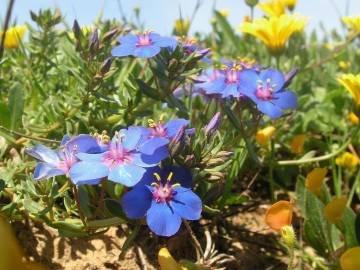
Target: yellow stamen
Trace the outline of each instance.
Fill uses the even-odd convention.
[[[167,181],[170,182],[173,176],[173,172],[169,172],[171,173],[168,175]]]
[[[159,121],[163,121],[164,117],[164,116],[163,112],[161,115],[160,113]]]
[[[170,187],[174,188],[179,187],[182,185],[179,183],[175,183],[177,184],[174,184]]]
[[[160,183],[161,179],[161,178],[159,174],[158,173],[154,173],[154,175],[158,182],[159,181]]]
[[[228,67],[224,64],[222,65],[221,65],[220,69],[222,70],[226,70],[227,68]]]
[[[152,119],[148,119],[148,125],[151,127],[156,127],[155,121]]]
[[[159,187],[159,186],[156,182],[152,182],[154,183],[151,183],[151,186]]]
[[[267,81],[265,82],[270,83],[271,81],[271,79],[269,78],[265,80]]]
[[[163,191],[166,193],[169,193],[169,189],[165,187],[164,189],[163,187]]]

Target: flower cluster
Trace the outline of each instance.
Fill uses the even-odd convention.
[[[171,236],[179,230],[181,223],[181,219],[196,220],[200,218],[202,206],[200,198],[191,191],[192,176],[186,168],[176,166],[162,168],[158,167],[159,163],[169,156],[169,144],[175,139],[179,141],[184,140],[184,135],[193,133],[194,129],[185,129],[190,122],[184,119],[174,119],[165,124],[161,116],[159,121],[148,119],[149,127],[131,126],[127,129],[116,131],[112,139],[106,133],[91,135],[80,135],[72,138],[65,136],[61,142],[59,150],[54,151],[43,145],[39,145],[27,150],[28,154],[40,161],[35,168],[34,179],[39,180],[61,175],[66,175],[74,185],[96,185],[105,179],[134,189],[125,194],[122,200],[122,207],[129,218],[146,218],[149,227],[154,233],[164,236]]]

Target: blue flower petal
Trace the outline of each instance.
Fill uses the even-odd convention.
[[[112,56],[117,57],[122,57],[126,56],[133,55],[136,48],[136,47],[132,45],[128,45],[124,44],[125,45],[120,45],[112,49],[111,52]]]
[[[223,77],[221,77],[217,79],[209,82],[197,84],[197,87],[201,87],[207,94],[221,94],[225,88],[226,87],[225,78]]]
[[[128,218],[136,219],[145,217],[146,213],[150,207],[151,205],[152,197],[152,193],[144,186],[140,186],[142,187],[135,188],[132,190],[126,193],[122,198],[121,203],[123,210]]]
[[[173,174],[172,181],[171,179],[171,184],[175,184],[177,183],[181,184],[182,187],[191,188],[192,184],[192,177],[191,172],[187,169],[183,167],[176,166],[173,166],[169,167],[165,167],[163,170],[164,177],[163,175],[162,177],[166,179],[171,171]]]
[[[257,106],[258,110],[274,119],[281,117],[283,113],[281,109],[276,106],[272,103],[267,101],[261,101],[257,103]]]
[[[234,83],[230,83],[229,85],[228,83],[222,93],[222,97],[226,98],[227,97],[240,97],[240,92],[238,90],[238,84]]]
[[[101,163],[92,161],[81,161],[73,165],[69,172],[72,182],[77,185],[78,184],[83,184],[87,182],[91,183],[94,179],[99,179],[107,176],[109,171],[108,167]]]
[[[133,163],[139,166],[144,167],[151,167],[156,166],[159,162],[163,160],[169,156],[169,151],[167,146],[165,146],[158,148],[152,155],[148,155],[140,153],[137,153],[133,155]]]
[[[261,72],[259,76],[265,86],[266,84],[267,79],[271,79],[270,84],[269,86],[276,92],[280,91],[283,88],[285,81],[284,75],[279,71],[274,69],[270,69],[270,68]]]
[[[81,160],[84,161],[100,162],[103,158],[104,154],[106,154],[106,152],[103,153],[95,154],[80,153],[76,154],[76,157]]]
[[[282,109],[296,109],[298,105],[298,99],[296,94],[290,91],[284,90],[285,91],[281,91],[274,94],[274,98],[272,101],[275,105]]]
[[[130,33],[124,36],[120,36],[118,39],[118,41],[122,44],[136,45],[136,44],[138,41],[138,36]]]
[[[150,46],[146,46],[138,47],[134,48],[134,50],[132,54],[133,55],[140,58],[150,58],[156,55],[160,52],[160,47],[155,45],[148,45]]]
[[[47,179],[54,176],[63,175],[64,173],[64,171],[60,170],[53,166],[47,163],[41,162],[39,162],[35,168],[33,179],[34,177],[34,180]]]
[[[258,73],[252,70],[245,70],[240,72],[239,90],[240,92],[241,93],[251,98],[255,96],[254,95],[257,89],[258,89],[259,83],[257,82],[259,79]]]
[[[85,184],[90,185],[96,185],[100,183],[102,179],[100,178],[96,179],[92,179],[79,181],[75,184],[77,185],[81,185]]]
[[[44,162],[56,165],[59,161],[58,154],[57,156],[56,152],[47,147],[43,145],[37,145],[32,148],[26,150],[27,154],[28,154],[37,159]]]
[[[108,177],[108,179],[114,182],[122,184],[128,187],[131,187],[138,183],[141,179],[145,173],[146,171],[144,168],[129,164],[122,164],[110,170]]]
[[[154,137],[152,138],[147,140],[140,146],[139,151],[144,154],[149,155],[153,155],[155,151],[161,147],[168,145],[169,141],[169,139],[161,137]]]
[[[169,47],[173,49],[177,46],[178,42],[175,38],[171,37],[163,37],[155,33],[150,33],[150,38],[154,45],[161,47]]]
[[[187,126],[189,123],[189,121],[184,119],[172,119],[174,120],[170,120],[165,126],[167,133],[167,134],[170,139],[174,137],[182,127]]]
[[[165,203],[157,203],[153,200],[150,208],[147,213],[147,218],[146,216],[147,223],[151,231],[153,231],[156,235],[169,237],[177,233],[181,225],[181,217],[177,214]]]
[[[77,149],[76,152],[81,153],[98,153],[102,150],[101,149],[97,142],[96,138],[93,137],[89,135],[82,134],[70,139],[66,144],[66,146],[70,151],[74,151],[74,149]]]
[[[131,126],[127,129],[124,129],[120,130],[120,133],[125,135],[123,141],[122,140],[122,145],[128,150],[132,150],[136,148],[138,145],[143,134],[142,133],[142,129],[139,127]]]
[[[193,192],[189,189],[181,187],[176,187],[175,189],[176,193],[170,202],[170,205],[176,214],[177,214],[184,219],[189,220],[196,220],[200,219],[201,214],[202,210],[202,202],[200,198]]]
[[[68,142],[71,138],[70,136],[66,134],[67,135],[64,135],[61,141],[60,145],[62,146]]]

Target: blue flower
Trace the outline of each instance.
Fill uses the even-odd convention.
[[[150,118],[148,121],[150,127],[143,131],[143,141],[140,145],[139,149],[144,153],[150,155],[157,151],[162,150],[161,153],[168,153],[168,145],[171,140],[176,136],[181,129],[186,127],[189,123],[189,121],[184,119],[175,119],[171,120],[166,124],[164,124],[163,120],[161,115],[159,122],[156,122]],[[195,129],[188,129],[183,133],[190,134],[194,133]]]
[[[37,145],[34,147],[26,150],[27,154],[28,154],[40,161],[35,168],[34,177],[35,180],[46,179],[56,176],[61,175],[67,175],[70,169],[74,164],[78,162],[78,157],[77,159],[76,154],[81,153],[97,153],[101,151],[101,149],[94,137],[87,135],[81,135],[71,138],[67,135],[62,139],[60,150],[55,151],[43,145]]]
[[[258,110],[272,118],[276,118],[281,117],[284,109],[296,109],[298,103],[296,94],[290,91],[284,89],[285,79],[282,73],[273,69],[266,69],[259,73],[249,70],[242,72],[240,86],[244,95],[248,97],[257,104]]]
[[[237,62],[233,62],[224,60],[220,60],[223,64],[221,68],[221,72],[218,71],[217,78],[203,83],[197,84],[196,87],[204,90],[206,94],[219,94],[223,98],[233,97],[236,98],[243,96],[240,85],[241,77],[241,73],[245,70],[258,70],[260,65],[256,65],[254,61],[251,61],[247,59],[242,59]]]
[[[141,127],[129,127],[128,129],[124,129],[116,133],[109,144],[107,151],[97,154],[92,154],[80,153],[76,155],[81,161],[77,162],[69,171],[71,178],[76,185],[93,183],[93,179],[97,179],[106,178],[111,181],[122,184],[129,187],[138,183],[146,171],[145,168],[157,165],[160,161],[168,156],[167,149],[156,149],[150,154],[146,153],[139,148],[139,144],[143,141],[143,136],[146,130]]]
[[[191,190],[192,178],[190,173],[187,169],[180,167],[168,167],[161,169],[158,167],[148,169],[141,182],[140,182],[130,191],[123,196],[121,203],[124,211],[127,217],[134,219],[142,218],[146,217],[147,224],[152,232],[160,236],[171,236],[177,233],[181,225],[182,219],[189,220],[197,220],[201,217],[202,205],[201,199]]]
[[[115,56],[120,57],[132,55],[136,57],[143,58],[150,58],[156,55],[160,52],[161,48],[173,48],[177,46],[177,40],[171,37],[163,37],[158,34],[150,32],[143,32],[145,33],[133,34],[128,34],[124,36],[119,37],[120,45],[112,49],[112,55]]]

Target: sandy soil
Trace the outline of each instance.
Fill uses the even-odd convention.
[[[120,251],[125,239],[120,229],[115,227],[111,228],[105,234],[96,236],[96,238],[65,238],[58,235],[57,231],[42,224],[32,224],[16,223],[13,227],[27,255],[29,260],[40,262],[51,270],[102,270],[111,269],[128,270],[143,269],[136,247],[129,250],[123,260],[119,260]],[[214,222],[204,219],[201,224],[193,223],[192,228],[203,246],[205,246],[204,227],[208,229],[211,233],[213,241],[218,251],[233,256],[235,261],[226,265],[226,269],[256,270],[271,269],[281,270],[286,268],[286,264],[280,258],[285,256],[277,243],[276,235],[268,231],[263,223],[263,216],[266,206],[257,206],[252,209],[245,209],[241,212],[224,219]],[[160,238],[150,234],[148,230],[144,225],[136,242],[143,252],[148,270],[158,269],[156,257],[160,247],[166,245],[176,259],[186,259],[195,260],[195,251],[188,234],[184,228],[175,236],[168,239]],[[217,226],[213,226],[216,222]]]

